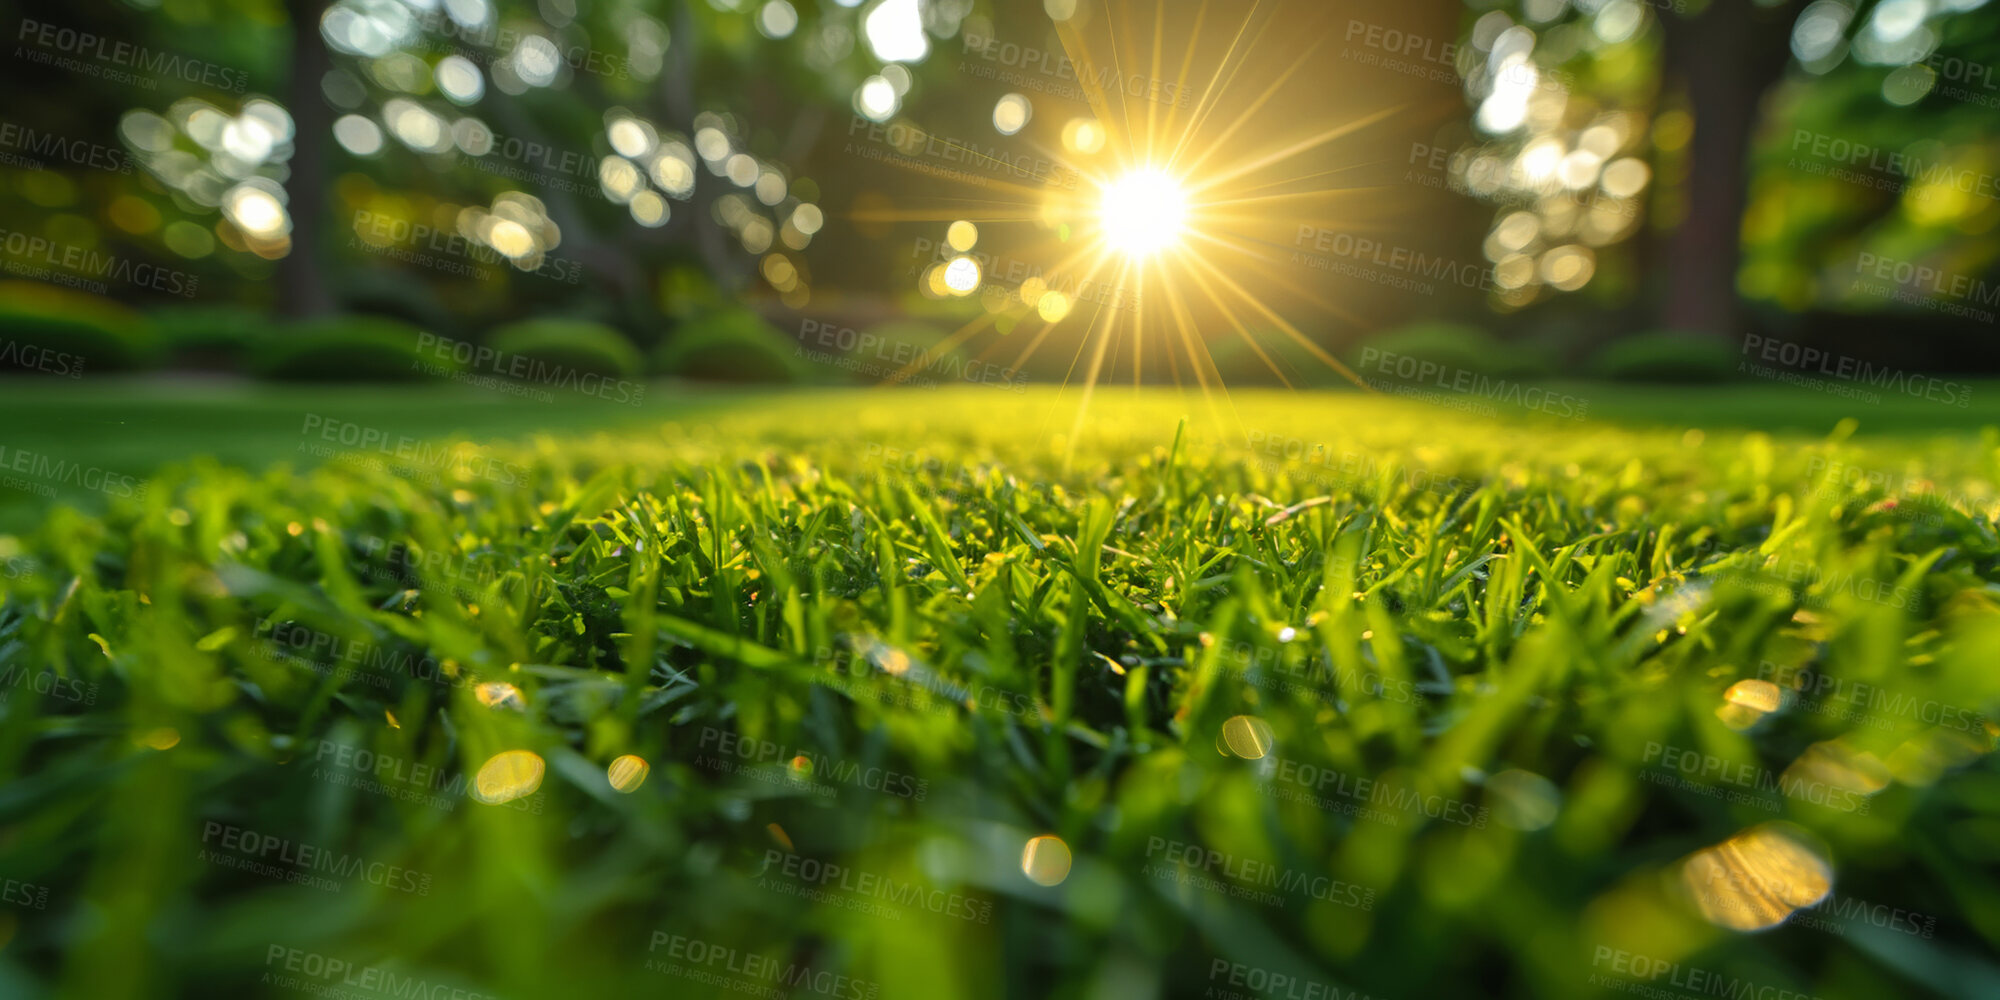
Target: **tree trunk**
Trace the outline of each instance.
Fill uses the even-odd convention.
[[[1663,93],[1683,95],[1694,122],[1684,200],[1688,211],[1663,241],[1661,267],[1664,279],[1658,319],[1664,328],[1733,338],[1739,333],[1740,315],[1736,278],[1740,260],[1741,219],[1747,205],[1750,145],[1766,91],[1779,80],[1790,60],[1789,38],[1799,0],[1766,9],[1746,0],[1713,0],[1699,16],[1661,15],[1665,36]]]
[[[732,295],[742,288],[748,276],[749,266],[734,260],[726,235],[713,218],[719,180],[706,174],[697,159],[697,184],[684,213],[690,224],[696,250],[710,278],[719,287]],[[694,75],[697,52],[696,27],[688,5],[693,0],[684,0],[675,5],[669,28],[671,39],[661,80],[661,93],[668,118],[687,131],[692,141],[694,118],[697,112]]]
[[[334,302],[326,284],[327,234],[327,158],[333,115],[321,90],[323,77],[331,68],[331,58],[319,32],[324,0],[285,0],[291,27],[292,52],[286,102],[295,127],[289,179],[285,185],[292,228],[290,251],[278,262],[277,283],[280,314],[296,319],[331,313]]]

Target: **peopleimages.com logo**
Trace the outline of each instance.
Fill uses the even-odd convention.
[[[1212,985],[1201,995],[1214,1000],[1375,1000],[1370,995],[1325,982],[1293,976],[1246,964],[1218,958],[1212,960],[1209,975],[1211,984],[1221,983],[1241,990],[1225,989],[1221,986]]]
[[[0,154],[0,162],[35,169],[44,169],[48,162],[121,174],[131,174],[134,163],[132,157],[122,149],[33,128],[10,122],[0,122],[0,149],[21,150],[23,155]]]
[[[981,924],[991,923],[994,904],[989,900],[924,885],[920,883],[776,849],[766,849],[758,874],[757,886],[874,915],[896,919],[896,911],[874,906],[854,906],[848,900],[868,904],[876,900],[912,911],[922,911]]]
[[[880,984],[791,961],[785,961],[677,934],[656,930],[649,939],[648,952],[660,957],[647,959],[647,969],[677,975],[708,985],[718,985],[754,994],[797,996],[796,992],[780,993],[772,983],[796,990],[803,989],[838,1000],[873,1000],[881,994]]]
[[[63,26],[24,18],[17,34],[16,58],[40,64],[62,63],[95,76],[140,84],[152,90],[160,78],[172,78],[238,94],[247,90],[248,74],[241,69],[232,69],[170,51],[154,49]],[[26,51],[30,45],[41,52]]]
[[[123,499],[145,499],[150,485],[134,476],[115,472],[42,453],[0,445],[0,474],[17,473],[31,477],[31,481],[14,485],[51,487],[58,484],[92,491]],[[32,490],[46,494],[48,490]]]
[[[436,372],[477,377],[485,373],[510,379],[562,388],[620,403],[643,402],[646,385],[518,352],[504,352],[487,345],[477,345],[422,331],[418,336],[417,350],[420,355],[428,352],[435,363],[427,363],[420,356],[413,364]],[[465,372],[452,372],[446,364],[454,364],[470,369]]]
[[[1971,387],[1967,384],[1909,372],[1846,355],[1769,336],[1747,334],[1740,355],[1757,361],[1772,362],[1797,372],[1809,373],[1963,408],[1969,405]]]
[[[92,290],[102,294],[108,290],[101,282],[111,281],[132,287],[192,298],[199,286],[199,278],[185,272],[77,245],[59,243],[43,237],[18,231],[0,230],[0,249],[7,259],[3,269],[20,276],[73,284],[78,282],[63,279],[100,279]]]
[[[320,995],[343,996],[337,987],[347,987],[385,996],[418,1000],[494,1000],[491,994],[474,992],[376,966],[363,965],[319,953],[273,943],[268,949],[265,964],[267,968],[261,982]]]
[[[73,354],[16,340],[0,341],[0,367],[30,368],[53,375],[79,378],[83,375],[84,359]]]

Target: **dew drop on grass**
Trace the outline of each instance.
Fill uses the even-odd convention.
[[[1724,693],[1723,702],[1714,713],[1726,726],[1736,731],[1747,730],[1782,706],[1783,691],[1775,683],[1757,679],[1744,679],[1736,682]]]
[[[1807,787],[1822,785],[1838,790],[1845,790],[1863,795],[1873,795],[1887,786],[1891,777],[1890,769],[1874,754],[1854,747],[1841,738],[1816,743],[1808,747],[1787,769],[1780,779],[1782,783],[1801,782]],[[1833,803],[1849,800],[1829,798]]]
[[[1221,734],[1222,744],[1226,753],[1249,760],[1261,759],[1269,753],[1272,747],[1272,730],[1268,723],[1258,717],[1247,715],[1239,715],[1230,718],[1223,723]]]
[[[1059,837],[1052,835],[1039,835],[1028,840],[1022,853],[1021,866],[1024,874],[1032,881],[1043,886],[1055,886],[1067,879],[1072,863],[1072,854],[1066,843]]]
[[[495,754],[480,769],[475,777],[473,794],[478,801],[488,804],[501,804],[525,797],[537,791],[544,776],[546,765],[540,756],[528,750],[511,750]]]
[[[637,791],[648,777],[650,769],[649,764],[642,758],[636,755],[628,754],[617,758],[607,767],[607,778],[612,788],[621,793],[631,793]]]
[[[1799,909],[1819,903],[1830,891],[1834,872],[1819,850],[1810,845],[1811,835],[1795,825],[1779,821],[1753,827],[1718,845],[1694,853],[1681,864],[1681,880],[1703,917],[1718,926],[1740,931],[1756,931],[1778,925]]]
[[[1552,824],[1560,811],[1562,795],[1555,785],[1541,775],[1518,769],[1509,769],[1493,775],[1485,781],[1487,799],[1497,821],[1504,826],[1527,832],[1540,830]]]
[[[152,749],[164,751],[172,748],[180,742],[181,736],[175,727],[158,727],[145,732],[138,737],[137,742]]]
[[[524,700],[519,689],[510,683],[504,682],[493,682],[479,685],[475,690],[475,694],[481,704],[487,707],[521,709],[525,707]]]
[[[1948,771],[1971,763],[1995,748],[1994,735],[1986,729],[1967,731],[1933,728],[1906,741],[1889,754],[1885,765],[1895,779],[1907,785],[1920,787],[1934,784]]]

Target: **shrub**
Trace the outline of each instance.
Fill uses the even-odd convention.
[[[161,309],[151,314],[150,318],[169,363],[179,367],[238,369],[247,368],[258,346],[275,335],[269,318],[253,310],[224,306]]]
[[[820,353],[844,356],[850,365],[842,370],[846,378],[873,385],[887,382],[920,385],[959,380],[967,371],[964,354],[957,347],[941,348],[949,334],[930,323],[905,320],[876,325],[854,335],[852,342],[845,342],[845,337],[806,335],[806,348]]]
[[[0,282],[0,371],[35,370],[61,375],[77,375],[90,371],[111,371],[147,368],[157,363],[161,352],[143,317],[125,307],[86,293],[24,281]]]
[[[1518,369],[1518,362],[1510,361],[1507,349],[1486,330],[1468,325],[1442,322],[1425,322],[1393,329],[1365,339],[1350,355],[1351,361],[1365,380],[1393,376],[1383,365],[1394,365],[1404,357],[1413,358],[1418,364],[1431,363],[1450,371],[1464,370],[1491,375],[1507,374]]]
[[[399,381],[424,379],[458,367],[453,361],[432,351],[419,352],[419,329],[399,321],[372,316],[352,316],[294,324],[258,348],[254,368],[263,377],[282,380],[313,381]]]
[[[679,326],[654,354],[656,371],[697,380],[736,382],[796,382],[806,380],[810,371],[798,352],[797,344],[752,311],[741,307],[708,311]]]
[[[1591,361],[1592,374],[1619,381],[1681,383],[1721,382],[1731,378],[1738,361],[1736,348],[1722,338],[1704,334],[1668,331],[1655,331],[1631,335],[1612,341],[1599,350]]]
[[[545,370],[575,371],[619,378],[632,378],[642,373],[644,357],[621,333],[605,325],[587,321],[553,318],[538,318],[505,325],[490,331],[488,345],[498,353],[505,371],[517,356],[526,356]]]
[[[1352,384],[1317,354],[1297,342],[1291,335],[1275,329],[1253,330],[1254,343],[1233,331],[1206,344],[1209,357],[1224,385],[1250,385],[1275,386],[1288,384],[1295,388],[1318,388]]]

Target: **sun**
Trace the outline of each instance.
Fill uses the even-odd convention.
[[[1135,257],[1151,256],[1178,243],[1187,222],[1188,206],[1186,193],[1176,179],[1156,168],[1139,168],[1126,173],[1102,187],[1099,216],[1105,240],[1114,249]]]

